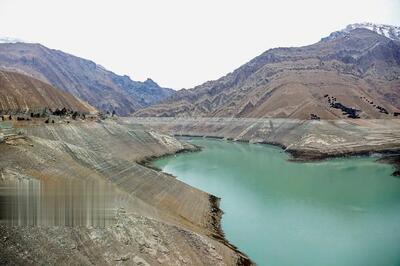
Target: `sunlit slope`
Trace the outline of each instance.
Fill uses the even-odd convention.
[[[181,90],[170,100],[164,102],[136,112],[135,116],[192,117],[202,116],[211,117],[266,117],[307,119],[313,117],[325,119],[354,118],[392,118],[400,109],[400,43],[367,29],[356,28],[350,31],[336,34],[334,38],[324,38],[319,42],[309,46],[271,49],[218,80],[208,82],[189,90]]]
[[[46,83],[34,78],[19,73],[6,71],[0,71],[0,111],[5,113],[10,112],[26,112],[30,111],[34,112],[43,110],[46,108],[50,108],[54,110],[58,108],[60,109],[64,108],[85,113],[91,113],[96,111],[96,109],[85,102],[75,97],[69,93],[60,90]]]

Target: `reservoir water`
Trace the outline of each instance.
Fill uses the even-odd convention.
[[[308,163],[297,163],[288,161],[289,156],[279,148],[273,146],[257,144],[238,143],[220,140],[194,138],[187,141],[203,147],[202,151],[166,157],[154,162],[155,166],[175,176],[182,181],[221,198],[220,208],[224,211],[222,226],[226,238],[259,265],[302,265],[306,266],[319,265],[350,265],[375,266],[400,265],[400,179],[392,176],[393,166],[377,163],[374,158],[347,158]]]

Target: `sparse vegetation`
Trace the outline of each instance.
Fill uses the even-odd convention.
[[[310,119],[313,120],[320,120],[320,117],[317,115],[312,113],[311,115],[310,113]]]
[[[339,102],[337,102],[337,98],[335,97],[330,97],[329,95],[325,97],[329,98],[328,99],[328,102],[331,108],[338,109],[340,109],[341,110],[343,115],[347,115],[348,118],[356,119],[360,118],[359,114],[358,113],[362,111],[354,108],[348,107],[343,104]]]

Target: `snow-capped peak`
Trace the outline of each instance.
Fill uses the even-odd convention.
[[[26,41],[19,39],[10,37],[6,37],[0,36],[0,43],[11,43],[26,42]]]
[[[360,28],[364,28],[373,31],[377,33],[393,40],[400,40],[400,27],[396,26],[382,24],[366,23],[354,23],[356,24],[351,24],[346,27],[343,31],[348,32],[354,29]]]
[[[356,23],[348,25],[347,27],[339,31],[338,31],[331,33],[328,37],[321,39],[324,40],[332,40],[344,35],[355,29],[367,29],[376,32],[376,33],[386,37],[393,40],[400,41],[400,27],[396,26],[382,24],[378,24],[366,22],[367,23]]]

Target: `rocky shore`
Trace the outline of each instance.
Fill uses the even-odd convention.
[[[278,145],[291,154],[294,160],[318,160],[330,157],[377,153],[382,154],[396,154],[400,149],[400,120],[350,120],[320,121],[283,119],[179,118],[124,118],[124,119],[93,122],[19,125],[23,133],[16,138],[0,143],[0,172],[1,182],[13,181],[22,184],[27,181],[38,181],[44,188],[49,180],[107,182],[112,185],[112,196],[120,199],[112,204],[113,215],[108,226],[96,226],[64,225],[61,218],[51,220],[51,226],[38,219],[42,213],[37,212],[37,216],[28,221],[26,216],[17,217],[17,221],[1,221],[0,226],[0,264],[26,265],[31,264],[86,265],[90,264],[111,265],[119,264],[138,265],[249,265],[252,261],[225,240],[220,223],[222,212],[219,208],[219,199],[186,184],[169,175],[148,167],[145,162],[170,154],[195,151],[199,148],[179,140],[172,136],[203,136],[255,143],[266,143]],[[382,162],[399,165],[398,156],[383,157]],[[37,223],[32,226],[25,225],[32,221]]]
[[[393,176],[400,177],[400,155],[388,155],[378,160],[378,162],[391,164],[394,165],[395,169]]]
[[[226,265],[250,265],[251,261],[225,240],[220,227],[221,212],[218,206],[218,199],[208,194],[183,183],[171,176],[139,164],[144,160],[182,151],[198,149],[167,135],[150,130],[136,124],[122,124],[117,121],[109,121],[46,125],[32,125],[23,127],[25,134],[16,140],[0,143],[0,172],[1,182],[13,181],[20,185],[31,181],[40,182],[39,198],[28,198],[36,202],[28,203],[39,210],[31,217],[16,215],[12,221],[3,220],[0,224],[0,264],[26,265],[32,264],[81,265]],[[112,187],[112,197],[118,200],[112,202],[112,216],[108,226],[81,226],[82,218],[82,206],[78,206],[78,211],[72,205],[59,202],[65,193],[52,196],[57,211],[48,219],[38,219],[44,215],[37,206],[50,203],[40,201],[46,197],[44,188],[53,180],[69,182],[76,180],[88,182],[108,182]],[[78,222],[75,224],[62,224],[67,215],[74,216],[67,219]],[[67,200],[77,202],[79,194]],[[27,207],[20,204],[22,209]],[[10,202],[16,199],[11,197]]]
[[[253,118],[126,118],[123,122],[127,124],[134,124],[141,125],[147,129],[178,136],[191,136],[221,138],[237,141],[271,144],[279,146],[285,151],[292,155],[292,160],[303,161],[318,160],[335,157],[366,155],[377,153],[383,155],[392,155],[400,152],[400,119],[356,119],[334,120],[312,120]]]

